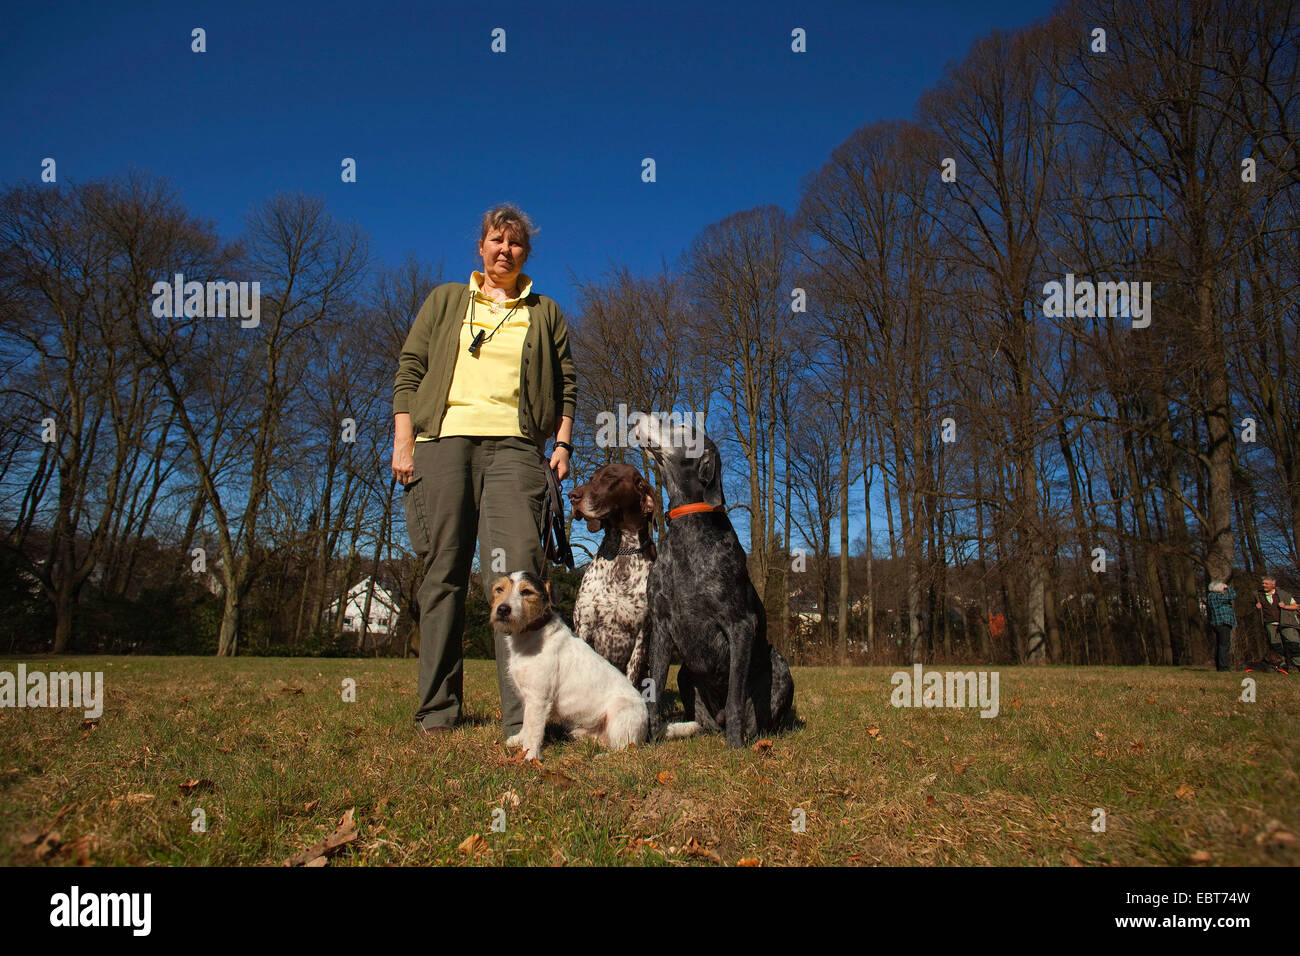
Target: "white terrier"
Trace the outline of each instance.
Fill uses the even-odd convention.
[[[647,740],[648,714],[644,700],[625,675],[572,633],[552,607],[548,587],[533,573],[518,571],[493,582],[491,620],[494,627],[505,634],[510,649],[509,674],[519,690],[524,705],[523,728],[505,741],[507,747],[522,746],[528,759],[539,758],[547,720],[563,725],[575,738],[594,737],[605,747],[616,751]]]

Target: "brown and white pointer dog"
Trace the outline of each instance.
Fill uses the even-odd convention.
[[[585,518],[589,531],[605,530],[603,540],[582,578],[574,609],[575,635],[592,646],[594,650],[625,674],[639,690],[648,668],[648,654],[644,634],[644,622],[647,610],[647,581],[656,553],[650,530],[650,519],[655,514],[657,497],[646,479],[631,465],[614,462],[599,468],[588,483],[570,491],[573,518]]]

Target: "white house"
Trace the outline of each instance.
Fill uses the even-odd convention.
[[[371,598],[369,619],[366,629],[367,633],[376,634],[388,634],[395,625],[399,610],[391,592],[381,585],[376,584]],[[370,577],[366,577],[348,591],[344,615],[343,631],[360,632],[367,592],[370,585]],[[339,601],[335,600],[329,607],[326,613],[332,621],[338,611]]]

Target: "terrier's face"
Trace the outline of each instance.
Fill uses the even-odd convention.
[[[492,603],[490,618],[493,627],[506,633],[515,634],[535,629],[546,623],[553,613],[550,597],[549,585],[530,572],[517,571],[497,579],[492,585]]]

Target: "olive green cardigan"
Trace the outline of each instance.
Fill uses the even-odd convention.
[[[445,283],[433,289],[420,308],[400,354],[393,395],[394,414],[409,412],[416,435],[438,436],[460,344],[461,328],[468,310],[470,290],[466,283]],[[558,306],[552,299],[531,292],[523,301],[529,310],[530,325],[524,341],[519,394],[519,421],[521,431],[540,448],[556,433],[561,416],[575,417],[577,388],[576,371],[569,349],[567,325]]]

